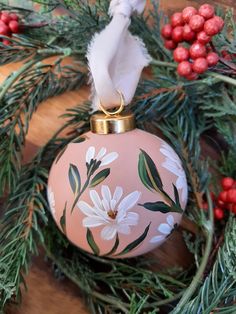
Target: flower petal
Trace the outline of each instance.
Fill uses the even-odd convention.
[[[105,199],[102,200],[103,207],[107,213],[111,208],[110,207],[110,206],[109,202]]]
[[[134,191],[126,196],[120,203],[118,207],[118,211],[121,210],[126,212],[135,205],[140,197],[141,193],[142,192]]]
[[[174,222],[175,224],[174,219],[173,215],[168,215],[166,220],[169,225],[173,228],[174,228]]]
[[[159,225],[158,230],[160,232],[166,235],[170,234],[171,230],[172,230],[170,226],[168,224],[164,223],[163,223]]]
[[[103,200],[107,200],[110,205],[111,197],[111,193],[109,187],[106,185],[102,185],[101,190],[102,195],[103,199]]]
[[[87,151],[86,156],[86,162],[89,163],[90,163],[91,159],[94,159],[95,153],[95,147],[91,146],[90,146]]]
[[[185,202],[187,200],[188,190],[187,183],[186,183],[183,188],[182,190],[181,197],[182,202]]]
[[[123,225],[118,225],[117,228],[117,230],[119,233],[126,234],[126,235],[131,233],[131,231],[130,227],[126,224],[121,224]]]
[[[123,194],[123,190],[122,187],[118,186],[116,188],[113,196],[113,200],[114,200],[118,203],[120,200]]]
[[[83,201],[79,201],[77,204],[78,208],[87,216],[91,216],[95,215],[95,212],[93,208],[87,203]]]
[[[133,226],[138,224],[139,216],[139,214],[134,212],[128,212],[125,218],[121,221],[120,222],[121,226],[123,224],[131,225]]]
[[[114,160],[118,158],[118,153],[116,152],[112,152],[106,155],[106,156],[102,158],[101,163],[100,167],[101,166],[107,165],[109,164],[114,161]]]
[[[83,220],[83,226],[88,228],[101,226],[102,225],[106,224],[106,222],[102,217],[96,216],[91,216],[89,217],[85,217]]]
[[[99,152],[96,158],[97,161],[98,159],[98,161],[105,155],[107,150],[106,149],[105,147],[102,147]]]
[[[158,236],[155,236],[152,238],[151,239],[149,242],[152,243],[157,243],[163,241],[165,238],[165,236],[161,235],[156,235]]]
[[[102,239],[106,240],[110,240],[113,239],[117,232],[116,227],[113,225],[108,225],[110,226],[106,226],[102,229],[101,234]]]
[[[90,197],[95,207],[102,209],[102,202],[99,195],[98,194],[95,190],[90,190]]]

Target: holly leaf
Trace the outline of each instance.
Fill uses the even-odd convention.
[[[107,169],[104,169],[95,175],[93,179],[91,180],[90,187],[94,187],[101,183],[102,182],[109,176],[110,172],[110,168],[105,168]]]
[[[66,233],[66,209],[67,203],[65,203],[65,208],[64,206],[63,214],[60,219],[60,225],[65,235]]]
[[[161,201],[156,201],[158,202],[148,202],[140,205],[147,209],[151,211],[165,213],[171,212],[171,207],[165,203]]]
[[[117,233],[116,238],[116,240],[112,248],[107,254],[103,255],[104,257],[112,255],[115,253],[119,245],[119,237]]]
[[[118,256],[126,254],[138,247],[145,239],[148,233],[151,223],[151,221],[148,226],[145,229],[141,236],[139,237],[135,240],[129,244],[119,253],[114,256]]]
[[[99,255],[100,251],[100,250],[95,241],[92,233],[88,227],[87,229],[87,233],[86,235],[87,241],[90,247],[95,255]]]
[[[163,189],[163,184],[158,171],[155,164],[151,158],[145,151],[141,149],[141,151],[139,155],[139,159],[138,168],[139,176],[142,182],[145,186],[147,188],[150,190],[154,190],[158,192]]]
[[[81,179],[80,174],[78,169],[75,165],[71,164],[70,163],[69,172],[69,181],[72,189],[75,195],[77,195],[79,192],[81,188]]]

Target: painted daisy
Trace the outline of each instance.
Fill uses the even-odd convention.
[[[175,227],[174,217],[172,215],[168,215],[166,219],[166,223],[161,223],[157,229],[161,234],[161,235],[154,236],[150,241],[150,243],[156,243],[161,242],[169,235]]]
[[[101,198],[95,190],[90,190],[90,198],[93,204],[91,205],[83,201],[78,201],[78,207],[86,216],[83,220],[83,226],[89,228],[104,226],[101,232],[101,238],[105,240],[110,240],[114,238],[117,233],[126,234],[126,235],[130,234],[131,230],[130,226],[134,226],[138,224],[139,214],[128,211],[135,206],[138,201],[140,197],[141,193],[137,191],[135,191],[129,194],[122,199],[123,194],[123,190],[121,187],[117,186],[115,190],[113,196],[108,186],[104,185],[101,188]]]
[[[160,151],[166,158],[162,165],[165,168],[176,175],[178,177],[175,184],[178,190],[182,188],[181,199],[184,203],[187,199],[187,194],[188,190],[187,189],[187,185],[186,176],[180,160],[178,156],[175,152],[167,143],[163,142],[162,141],[162,145]]]
[[[55,205],[55,198],[54,193],[51,188],[52,187],[48,187],[47,192],[48,201],[49,203],[52,214],[54,215],[56,214]]]
[[[95,148],[94,146],[90,146],[87,151],[86,154],[86,163],[90,164],[91,160],[101,161],[101,162],[100,166],[104,166],[109,164],[118,158],[118,154],[117,152],[113,152],[106,154],[107,151],[106,148],[102,147],[98,153],[96,157],[95,156]]]

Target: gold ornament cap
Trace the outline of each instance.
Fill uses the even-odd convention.
[[[94,133],[101,134],[115,134],[127,132],[132,130],[135,129],[135,118],[133,114],[131,113],[123,113],[116,115],[107,115],[103,113],[93,114],[90,120],[91,131]]]
[[[135,129],[135,118],[133,114],[131,113],[124,113],[122,112],[124,108],[125,104],[125,100],[123,95],[118,89],[117,91],[120,97],[120,105],[118,109],[113,111],[109,111],[104,108],[101,102],[100,103],[99,108],[103,113],[93,114],[90,120],[91,131],[94,133],[99,134],[115,134],[127,132],[132,130]]]

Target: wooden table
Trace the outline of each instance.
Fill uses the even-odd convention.
[[[21,307],[12,306],[6,310],[8,314],[62,314],[66,313],[73,314],[86,314],[88,311],[80,297],[80,292],[73,284],[66,280],[59,281],[53,276],[49,261],[45,263],[43,251],[40,256],[33,259],[30,272],[26,278],[28,289],[27,294],[23,289],[23,299]],[[30,160],[36,151],[38,147],[44,145],[56,130],[62,125],[63,121],[59,116],[64,113],[67,108],[71,108],[87,99],[89,90],[88,87],[86,87],[76,92],[69,92],[51,99],[42,104],[34,115],[31,122],[24,155],[25,161]],[[165,267],[179,265],[186,267],[191,262],[191,257],[184,245],[180,231],[176,231],[174,236],[170,240],[153,254],[157,254],[160,262],[160,267]],[[169,13],[181,9],[187,5],[203,3],[206,1],[189,1],[179,0],[171,1],[171,5],[166,0],[161,1],[161,8],[165,10]],[[7,75],[19,67],[19,64],[11,64],[0,68],[0,81],[3,81]],[[235,0],[207,1],[215,4],[220,4],[236,7]],[[184,227],[188,227],[189,223],[183,222]],[[209,154],[214,154],[210,147]]]

